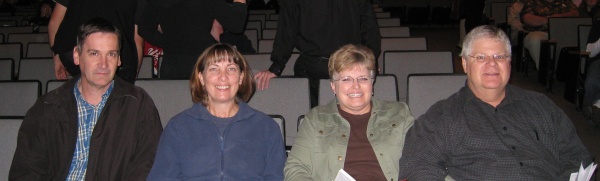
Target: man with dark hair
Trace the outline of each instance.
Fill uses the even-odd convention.
[[[133,84],[137,75],[137,71],[142,59],[143,42],[143,38],[138,35],[138,29],[137,25],[141,20],[141,14],[146,5],[147,0],[129,0],[125,1],[119,0],[55,0],[56,4],[54,8],[48,24],[48,28],[49,42],[54,53],[54,65],[55,75],[57,79],[67,79],[68,75],[75,76],[80,74],[79,68],[74,63],[72,50],[76,43],[76,39],[73,35],[77,33],[79,26],[94,18],[99,17],[108,21],[120,29],[122,45],[120,51],[120,55],[122,63],[118,68],[117,76]]]
[[[582,163],[586,167],[592,160],[590,155],[580,140],[570,119],[545,95],[508,85],[511,71],[511,48],[510,41],[503,31],[494,26],[485,25],[474,28],[465,38],[461,54],[463,68],[467,75],[465,86],[447,99],[437,102],[423,115],[416,120],[414,126],[407,132],[405,145],[400,162],[400,179],[407,179],[412,181],[427,180],[442,180],[446,175],[458,180],[569,180],[570,174],[577,171]]]
[[[145,180],[153,164],[154,156],[162,129],[160,118],[152,100],[145,91],[115,76],[117,68],[121,63],[120,54],[120,31],[108,21],[96,18],[80,26],[77,38],[77,44],[73,50],[74,63],[79,66],[81,73],[57,89],[42,96],[27,113],[19,131],[16,149],[9,175],[10,180]]]

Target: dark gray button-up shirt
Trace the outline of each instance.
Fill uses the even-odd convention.
[[[445,100],[438,102],[429,109],[426,114],[420,117],[409,131],[406,138],[405,148],[400,163],[400,179],[417,180],[440,180],[449,175],[457,180],[568,180],[570,173],[577,171],[581,163],[587,164],[591,163],[591,156],[581,142],[570,119],[550,100],[544,95],[508,85],[506,89],[506,97],[496,108],[477,98],[467,86]]]

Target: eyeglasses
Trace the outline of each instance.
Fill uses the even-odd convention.
[[[480,62],[484,62],[489,58],[490,58],[496,61],[510,61],[511,59],[511,55],[494,55],[490,56],[482,55],[474,55],[476,56],[466,55],[469,57],[473,58],[477,61]]]
[[[360,84],[371,84],[373,79],[372,77],[361,77],[353,78],[349,76],[345,76],[347,77],[344,77],[333,81],[339,81],[340,83],[349,85],[353,84],[355,79]]]

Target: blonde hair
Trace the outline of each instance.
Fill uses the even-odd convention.
[[[330,81],[333,81],[333,77],[340,72],[350,69],[358,65],[362,66],[370,71],[371,77],[374,77],[375,73],[375,58],[373,53],[370,49],[365,46],[361,45],[355,45],[349,44],[342,47],[333,53],[330,58],[328,65],[328,70],[330,78]]]

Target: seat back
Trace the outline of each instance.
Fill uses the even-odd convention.
[[[273,49],[273,45],[274,41],[273,39],[261,39],[258,44],[259,48],[258,47],[257,53],[271,53]]]
[[[247,17],[248,21],[260,21],[262,25],[261,29],[262,27],[264,30],[264,27],[266,19],[267,16],[264,14],[249,14]]]
[[[152,56],[144,56],[142,59],[142,60],[139,72],[137,78],[141,79],[148,78],[153,78],[152,75],[153,70],[154,72],[153,64],[153,60],[154,60]]]
[[[286,145],[285,142],[286,135],[285,124],[285,119],[280,115],[269,115],[279,126],[281,134],[283,139],[284,145]]]
[[[492,15],[492,11],[491,6],[492,3],[505,3],[510,1],[504,0],[486,0],[485,3],[484,14],[487,15]]]
[[[390,12],[375,12],[376,19],[377,18],[391,18],[391,16]]]
[[[408,96],[407,103],[414,118],[417,118],[424,114],[430,107],[438,101],[445,99],[456,92],[465,85],[466,78],[467,78],[466,74],[410,74],[408,77]]]
[[[266,53],[262,53],[260,54],[244,55],[244,56],[248,63],[254,75],[255,74],[264,70],[268,70],[272,63],[270,59],[271,54]],[[294,74],[294,65],[299,55],[298,53],[292,53],[291,56],[286,64],[286,66],[281,75],[284,76],[293,76]]]
[[[377,18],[378,26],[381,27],[386,27],[401,26],[400,19],[398,18]]]
[[[270,59],[270,56],[272,55],[265,53],[260,53],[262,54],[258,54],[244,55],[244,58],[247,60],[248,64],[254,75],[261,71],[266,70],[270,67],[272,63]]]
[[[265,39],[275,39],[276,31],[276,29],[263,29],[262,33],[263,32],[262,38]]]
[[[425,37],[406,37],[404,38],[382,38],[381,41],[381,51],[383,55],[380,55],[378,59],[378,65],[380,70],[383,70],[383,59],[386,51],[397,51],[420,50],[427,50],[427,41]]]
[[[22,44],[20,43],[7,43],[3,44],[0,44],[0,58],[9,58],[13,60],[14,62],[13,66],[13,70],[18,71],[19,65],[19,63],[22,57]],[[13,75],[16,76],[16,75],[17,74]]]
[[[191,107],[193,103],[192,100],[189,85],[189,80],[175,80],[153,79],[140,79],[135,81],[135,85],[141,87],[149,94],[158,110],[163,127],[165,127],[170,119],[177,114]]]
[[[422,73],[454,73],[453,57],[452,52],[448,51],[389,51],[384,53],[384,67],[383,72],[386,74],[392,74],[396,75],[398,84],[398,93],[399,101],[406,102],[407,83],[407,78],[409,74]]]
[[[33,29],[32,26],[11,26],[9,27],[0,27],[0,34],[4,34],[4,35],[8,36],[8,34],[21,33],[33,33]]]
[[[276,11],[273,9],[267,9],[259,10],[253,9],[248,11],[248,14],[263,14],[267,16],[268,16],[272,14],[276,14]]]
[[[11,165],[13,158],[17,145],[17,140],[18,132],[20,128],[23,118],[0,118],[0,145],[2,145],[0,148],[0,179],[4,180],[8,180],[8,176]]]
[[[578,31],[578,25],[592,25],[592,18],[568,17],[558,17],[556,18],[548,18],[548,39],[556,41],[556,54],[552,55],[553,57],[557,57],[563,47],[574,47],[578,46],[578,41],[577,37]]]
[[[275,114],[282,115],[285,119],[287,121],[295,120],[298,116],[305,114],[310,108],[309,84],[307,78],[291,77],[278,77],[270,80],[269,88],[265,90],[257,90],[249,102],[250,106],[267,114]],[[288,145],[292,145],[296,135],[296,125],[288,122],[286,129],[286,142]]]
[[[10,43],[22,43],[22,45],[27,45],[31,42],[49,42],[48,33],[18,33],[14,34],[8,34],[7,42]],[[27,47],[24,47],[24,48],[23,52],[27,52]]]
[[[262,39],[262,29],[264,29],[261,21],[251,20],[253,21],[248,21],[246,25],[246,29],[255,29],[257,30],[258,40]]]
[[[266,21],[265,24],[265,28],[270,29],[276,29],[278,24],[278,21],[274,20],[268,20],[270,21]]]
[[[39,80],[42,84],[42,92],[46,92],[45,87],[46,82],[49,80],[55,79],[54,66],[54,62],[52,58],[26,58],[20,60],[19,70],[17,80]]]
[[[512,2],[494,2],[490,4],[490,17],[494,19],[495,25],[508,22],[507,21],[507,13],[506,9],[514,3]]]
[[[588,39],[591,29],[592,26],[590,25],[579,25],[578,28],[578,46],[581,51],[585,51],[587,46]]]
[[[381,27],[379,28],[380,32],[382,38],[404,37],[410,37],[410,28],[408,27],[402,27],[399,26],[395,27]]]
[[[48,80],[46,84],[46,89],[45,87],[46,92],[44,93],[47,93],[58,88],[64,84],[64,83],[68,81],[66,80]]]
[[[53,53],[50,46],[48,42],[31,42],[27,44],[27,52],[25,57],[28,58],[42,58],[53,57]]]
[[[248,39],[252,42],[252,47],[254,50],[258,50],[258,39],[259,41],[258,34],[258,30],[256,29],[246,29],[244,32],[244,33]]]
[[[28,109],[32,107],[40,95],[41,91],[41,83],[35,79],[30,81],[18,81],[14,82],[8,81],[0,81],[0,116],[25,116]]]
[[[14,75],[14,62],[12,59],[8,58],[0,58],[0,80],[9,81],[7,80],[12,80],[12,79]]]
[[[373,87],[373,97],[379,100],[394,101],[398,101],[398,97],[397,82],[395,75],[385,74],[381,74],[376,77]],[[335,98],[335,96],[331,88],[329,79],[321,79],[319,87],[319,100],[318,105],[325,105]]]

